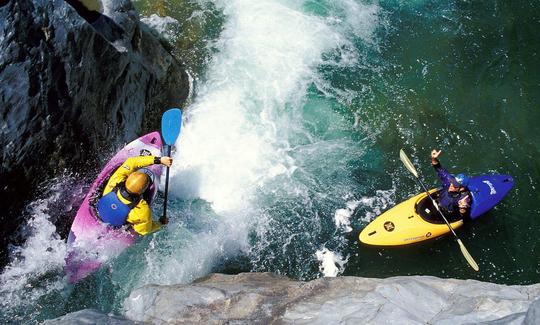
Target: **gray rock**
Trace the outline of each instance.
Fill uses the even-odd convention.
[[[477,323],[468,323],[471,325],[475,324],[478,325],[519,325],[523,324],[525,317],[526,313],[516,313],[499,319],[490,321]]]
[[[230,321],[247,321],[255,323],[267,323],[283,313],[287,304],[302,292],[303,283],[293,281],[285,277],[278,276],[268,273],[246,273],[236,276],[214,274],[199,280],[191,285],[177,285],[167,286],[151,285],[135,290],[125,302],[126,316],[131,319],[156,323],[201,323],[218,324]]]
[[[133,291],[124,303],[126,317],[133,320],[161,324],[203,323],[208,324],[243,323],[266,324],[270,323],[289,324],[440,324],[519,324],[530,317],[529,324],[539,323],[535,304],[527,311],[535,297],[540,296],[540,285],[520,286],[508,286],[469,280],[443,279],[425,276],[399,277],[384,279],[374,279],[351,277],[323,278],[308,282],[301,282],[267,273],[246,273],[237,275],[214,274],[189,285],[148,285]]]
[[[158,129],[161,113],[170,107],[181,105],[187,97],[189,89],[188,77],[181,64],[164,47],[161,40],[155,37],[146,25],[140,22],[138,14],[128,0],[107,0],[103,15],[77,6],[78,0],[56,0],[13,0],[1,4],[0,12],[0,208],[13,213],[0,215],[2,225],[0,237],[3,242],[20,222],[20,210],[24,201],[30,197],[37,184],[66,168],[77,171],[94,170],[100,163],[102,151],[129,141],[148,131]]]
[[[90,309],[84,309],[52,320],[48,320],[41,323],[44,325],[91,325],[95,324],[106,325],[128,325],[143,324],[143,323],[131,321],[121,317],[115,316],[104,315],[98,311]]]
[[[538,299],[532,303],[527,312],[523,323],[525,325],[533,325],[540,324],[540,299]]]

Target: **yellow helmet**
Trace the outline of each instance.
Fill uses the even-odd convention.
[[[149,185],[151,180],[149,176],[145,172],[136,171],[129,175],[125,183],[126,190],[131,194],[139,195],[145,192]]]

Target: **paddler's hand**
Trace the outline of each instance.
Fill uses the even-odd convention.
[[[162,217],[159,218],[159,222],[163,225],[164,225],[168,224],[169,220],[167,217],[162,216]]]
[[[438,158],[442,151],[443,150],[438,150],[438,151],[434,149],[431,153],[432,165],[437,165],[438,161]]]
[[[160,161],[161,163],[162,164],[168,167],[171,167],[173,160],[172,158],[168,157],[161,157]]]

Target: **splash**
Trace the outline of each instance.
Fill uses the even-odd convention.
[[[320,244],[316,239],[321,231],[312,228],[322,210],[317,200],[324,197],[343,197],[343,192],[353,191],[347,179],[346,165],[350,157],[361,152],[344,130],[354,131],[353,122],[334,110],[335,99],[323,96],[331,87],[319,69],[324,65],[352,66],[359,60],[349,38],[371,39],[376,26],[378,7],[374,5],[359,5],[347,0],[330,5],[330,16],[313,14],[299,1],[254,1],[217,1],[226,19],[220,38],[213,46],[218,49],[207,69],[206,78],[196,84],[194,103],[186,110],[182,133],[176,145],[175,163],[171,171],[170,193],[177,199],[175,211],[179,220],[188,218],[190,222],[172,223],[165,232],[155,235],[145,253],[144,280],[136,280],[137,285],[152,282],[169,283],[190,281],[211,271],[215,264],[242,251],[249,253],[255,264],[261,263],[256,269],[269,263],[267,250],[282,238],[284,255],[299,242],[307,242],[302,254],[309,258]],[[310,234],[304,228],[292,229],[275,224],[282,213],[314,230]],[[342,187],[333,193],[326,193],[332,184],[332,173],[343,173]],[[360,13],[367,21],[353,24],[353,13]],[[320,129],[311,127],[321,121],[328,125]],[[178,248],[171,252],[163,250],[164,246]],[[328,161],[335,165],[320,171]],[[303,255],[298,255],[293,264],[300,263]],[[300,215],[295,211],[301,207],[307,208]],[[193,210],[193,202],[204,205]],[[298,223],[288,220],[289,225]]]
[[[320,272],[326,277],[335,277],[344,271],[344,267],[348,260],[348,258],[343,258],[341,254],[337,253],[331,251],[326,248],[322,248],[315,253],[316,257],[320,264],[319,267]]]
[[[187,122],[178,145],[180,151],[176,158],[182,165],[175,170],[178,181],[175,187],[179,196],[199,197],[211,203],[216,212],[238,211],[247,208],[255,190],[268,180],[295,168],[294,161],[285,151],[288,131],[300,122],[286,119],[284,109],[292,102],[301,101],[313,76],[313,69],[322,62],[322,53],[335,46],[338,35],[326,26],[322,20],[274,1],[232,1],[225,4],[223,9],[228,20],[220,42],[221,51],[214,59],[208,73],[208,80],[200,87],[196,101],[188,111]]]
[[[362,197],[358,202],[358,206],[364,209],[365,213],[364,217],[362,217],[362,221],[366,222],[370,222],[384,211],[395,204],[395,195],[396,187],[388,190],[377,190],[375,196],[371,197]]]
[[[218,260],[239,249],[248,250],[248,232],[266,217],[260,196],[276,179],[285,180],[292,192],[300,187],[291,179],[298,170],[298,158],[291,154],[289,138],[302,126],[303,118],[299,111],[310,84],[317,78],[316,69],[323,61],[323,53],[341,45],[341,38],[322,18],[303,13],[300,7],[282,2],[270,1],[227,1],[220,4],[227,20],[218,45],[219,50],[208,69],[207,79],[198,86],[195,102],[187,111],[183,132],[177,144],[178,150],[174,158],[177,163],[172,169],[171,194],[183,200],[201,199],[209,203],[214,219],[209,221],[211,231],[190,236],[194,241],[183,244],[184,248],[173,254],[175,262],[170,259],[162,278],[185,281],[195,274],[202,275]],[[186,257],[197,262],[185,265]],[[149,267],[158,261],[159,257],[153,257]]]
[[[11,261],[0,276],[0,305],[5,313],[4,317],[13,321],[23,321],[17,314],[16,310],[27,308],[31,309],[38,299],[53,290],[58,290],[64,286],[62,269],[64,264],[64,259],[67,247],[65,242],[60,238],[48,212],[49,204],[59,197],[55,196],[47,200],[39,200],[33,203],[30,208],[32,216],[24,229],[26,241],[22,246],[11,247]]]
[[[167,16],[165,17],[161,17],[155,14],[150,15],[152,16],[141,18],[141,22],[145,23],[148,26],[156,31],[160,35],[170,42],[176,39],[178,35],[179,23],[176,19]]]
[[[346,208],[336,210],[334,215],[334,219],[336,227],[341,229],[345,232],[351,232],[352,230],[350,223],[350,218],[360,203],[360,201],[353,200],[346,203]]]

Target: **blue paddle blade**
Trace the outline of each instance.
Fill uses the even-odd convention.
[[[180,133],[181,128],[182,116],[182,111],[177,108],[167,110],[164,114],[163,113],[161,127],[162,135],[166,144],[170,146],[174,145]]]

